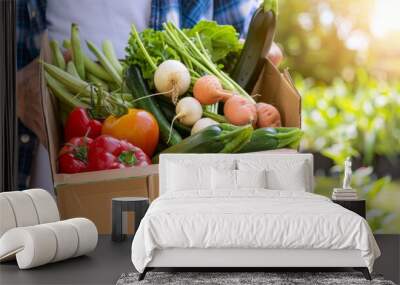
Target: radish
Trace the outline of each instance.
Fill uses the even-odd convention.
[[[232,96],[232,92],[224,90],[219,80],[216,76],[212,75],[205,75],[198,79],[195,83],[193,87],[193,95],[201,104],[206,105],[210,105],[216,103],[220,101],[224,101],[225,102],[228,98]]]
[[[176,114],[171,123],[170,130],[170,137],[173,126],[174,122],[177,119],[183,124],[187,126],[191,126],[201,119],[203,112],[202,106],[201,105],[198,100],[192,97],[185,97],[178,102],[176,106]],[[169,143],[169,138],[168,141]]]
[[[191,83],[191,77],[189,72],[185,65],[183,65],[180,61],[174,60],[166,60],[158,66],[155,72],[154,77],[154,83],[157,90],[161,93],[170,97],[175,104],[180,96],[186,92],[189,88]]]
[[[203,118],[199,120],[193,125],[193,126],[191,130],[191,135],[195,134],[196,133],[209,126],[214,125],[218,125],[218,122],[215,121],[209,118]]]
[[[173,120],[177,119],[183,124],[187,126],[191,126],[201,119],[202,115],[203,112],[202,107],[198,100],[192,97],[186,97],[182,99],[181,99],[176,106],[176,115]]]
[[[269,104],[265,103],[257,103],[256,106],[258,120],[257,121],[257,127],[261,128],[264,127],[280,127],[281,125],[281,119],[279,111],[273,106]]]
[[[257,120],[257,113],[255,104],[251,102],[243,97],[235,95],[231,97],[225,102],[224,107],[224,114],[226,118],[231,124],[238,125],[255,124]]]

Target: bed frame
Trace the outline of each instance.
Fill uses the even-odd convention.
[[[317,271],[332,270],[343,268],[353,268],[354,270],[361,271],[367,280],[371,280],[371,276],[359,250],[303,249],[279,249],[217,248],[202,249],[194,248],[171,248],[167,249],[159,249],[154,252],[153,259],[139,276],[139,280],[143,280],[147,272],[156,269],[180,269],[197,271],[199,269],[210,271],[214,271],[222,268],[229,271],[264,271],[274,269],[288,271],[301,269],[307,271]],[[271,153],[243,154],[229,154],[229,158],[239,158],[255,156],[259,157],[264,156],[268,159],[303,159],[307,162],[307,175],[309,179],[309,184],[306,191],[313,192],[313,158],[311,154],[304,154],[292,153],[286,154],[269,152]],[[214,154],[178,154],[169,154],[167,155],[162,155],[160,160],[159,189],[161,195],[164,191],[163,186],[167,180],[165,165],[166,160],[172,161],[176,159],[188,158],[193,159],[207,159],[211,164],[216,155]]]
[[[147,272],[157,268],[180,268],[213,271],[213,269],[222,269],[230,271],[252,271],[256,269],[260,271],[275,269],[289,271],[297,268],[305,271],[318,268],[318,272],[324,269],[352,268],[363,273],[364,277],[368,280],[372,279],[359,250],[337,250],[303,249],[239,249],[235,248],[219,249],[214,249],[170,248],[172,249],[156,250],[154,253],[153,259],[139,276],[139,280],[143,280]]]

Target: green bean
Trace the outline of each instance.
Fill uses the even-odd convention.
[[[106,82],[105,82],[94,75],[90,73],[89,72],[87,76],[89,81],[95,84],[99,87],[103,88],[105,91],[109,91],[109,87]]]
[[[51,40],[50,42],[50,46],[52,53],[52,60],[53,64],[64,70],[65,70],[66,66],[64,57],[60,50],[59,45],[58,47],[58,42],[54,40]]]
[[[64,49],[68,49],[67,50],[71,49],[71,41],[67,39],[66,38],[63,42],[63,45]]]
[[[98,64],[91,60],[88,56],[84,55],[84,65],[88,72],[94,75],[100,79],[105,80],[103,81],[113,82],[113,79],[102,66]]]
[[[99,61],[104,68],[107,72],[113,79],[117,84],[121,86],[122,84],[122,78],[114,68],[110,62],[101,51],[97,49],[97,48],[92,42],[88,41],[87,40],[87,44],[88,48],[92,51]]]
[[[97,88],[93,86],[91,87],[89,83],[86,82],[81,79],[74,76],[53,65],[43,62],[42,63],[46,72],[52,77],[64,85],[66,88],[74,93],[80,93],[88,97],[91,97],[93,92],[91,91],[97,91]]]
[[[91,83],[86,82],[81,79],[74,76],[53,65],[40,61],[47,73],[62,84],[71,92],[83,102],[87,102],[91,104],[97,102],[91,111],[96,113],[95,118],[104,118],[111,114],[118,116],[120,116],[127,113],[128,109],[132,104],[123,99],[126,99],[114,94],[110,93],[102,89]]]
[[[60,83],[49,74],[49,73],[45,72],[45,75],[46,81],[52,92],[62,103],[70,108],[80,107],[84,107],[86,108],[90,106],[82,102],[78,99],[71,93]]]
[[[71,26],[71,40],[72,50],[73,60],[78,73],[81,79],[85,79],[85,74],[84,57],[84,53],[83,53],[80,41],[79,34],[79,29],[77,24],[73,23]]]
[[[73,61],[69,61],[67,64],[67,72],[72,75],[78,78],[80,78],[75,66],[74,62]]]
[[[102,47],[104,54],[114,68],[118,73],[121,77],[123,74],[123,68],[121,64],[117,58],[111,41],[107,40],[106,40],[104,41],[103,42]]]
[[[83,54],[83,63],[88,72],[103,80],[107,81],[111,81],[113,80],[109,74],[105,71],[103,67],[92,60],[85,54]],[[67,40],[63,40],[63,47],[66,49],[71,49],[71,41]]]

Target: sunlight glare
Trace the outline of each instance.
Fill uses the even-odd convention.
[[[372,17],[371,28],[373,34],[378,37],[383,37],[389,32],[396,31],[400,31],[400,18],[399,14],[400,10],[400,0],[375,0],[375,5],[374,12]]]

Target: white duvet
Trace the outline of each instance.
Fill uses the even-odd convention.
[[[132,244],[132,261],[136,269],[141,273],[152,258],[155,249],[176,248],[250,248],[329,249],[359,249],[367,267],[372,271],[374,260],[381,254],[367,222],[358,215],[332,202],[328,198],[306,192],[293,191],[251,190],[226,193],[220,193],[219,196],[202,194],[200,197],[197,191],[174,192],[165,194],[154,201],[141,222]]]

